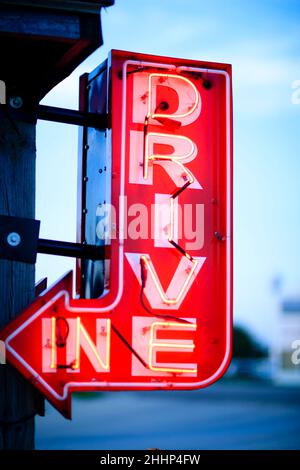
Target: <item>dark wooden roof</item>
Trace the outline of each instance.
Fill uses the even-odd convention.
[[[8,96],[17,95],[23,96],[37,94],[39,99],[73,71],[86,57],[103,44],[101,28],[100,12],[101,8],[112,5],[115,0],[78,0],[47,0],[43,1],[23,0],[0,0],[0,48],[1,52],[0,79],[6,82]]]
[[[63,11],[75,11],[83,13],[89,13],[98,12],[100,7],[108,7],[114,5],[114,0],[1,0],[0,4],[1,3],[11,5],[18,5],[35,7],[54,10],[55,9]]]

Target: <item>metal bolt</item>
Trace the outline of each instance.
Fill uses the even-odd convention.
[[[162,101],[159,105],[158,108],[161,110],[165,110],[169,109],[169,105],[166,101]]]
[[[208,80],[203,80],[202,85],[204,89],[209,90],[212,88],[212,82]]]
[[[225,239],[225,237],[217,231],[214,233],[214,234],[217,240],[220,241],[224,241]]]
[[[7,239],[7,243],[11,246],[15,247],[19,245],[21,242],[21,238],[19,234],[15,232],[12,232],[8,234]]]
[[[23,99],[19,96],[15,96],[10,98],[9,103],[12,108],[17,109],[21,108],[23,105]]]

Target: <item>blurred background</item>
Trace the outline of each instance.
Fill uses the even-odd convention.
[[[37,449],[133,449],[137,448],[202,449],[257,449],[300,448],[300,271],[300,251],[297,243],[300,238],[300,133],[300,5],[298,0],[275,0],[253,1],[237,0],[201,2],[197,0],[153,0],[147,3],[136,0],[117,0],[114,6],[102,12],[104,46],[87,59],[75,72],[47,95],[42,104],[78,109],[78,84],[80,75],[91,71],[105,59],[110,49],[116,49],[194,59],[231,63],[233,67],[234,134],[234,353],[232,363],[225,377],[206,390],[183,392],[111,393],[76,395],[73,400],[73,422],[66,422],[48,405],[46,418],[37,418]],[[37,197],[36,218],[42,220],[40,237],[72,241],[76,239],[77,149],[78,129],[74,126],[39,122],[37,132]],[[71,259],[38,255],[36,280],[46,276],[49,284],[76,265]]]

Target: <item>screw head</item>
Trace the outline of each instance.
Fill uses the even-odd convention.
[[[169,105],[166,101],[162,101],[159,105],[158,108],[161,110],[165,110],[169,109]]]
[[[11,246],[15,247],[19,245],[21,242],[21,238],[19,234],[15,232],[12,232],[8,234],[7,239],[7,243]]]
[[[212,82],[208,80],[203,80],[202,85],[204,89],[209,90],[212,88]]]
[[[9,103],[12,108],[17,109],[21,108],[23,105],[23,99],[19,96],[15,96],[10,98]]]

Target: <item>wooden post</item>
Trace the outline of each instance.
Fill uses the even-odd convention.
[[[35,139],[35,124],[23,122],[13,118],[6,117],[0,119],[0,214],[5,215],[34,218],[35,212],[35,160],[36,156]],[[34,415],[36,411],[35,393],[31,385],[13,368],[9,364],[0,366],[0,449],[34,449]],[[18,314],[34,298],[35,284],[35,269],[33,265],[17,262],[0,260],[0,329]]]
[[[114,0],[0,0],[0,47],[1,51],[0,102],[0,214],[21,217],[34,218],[35,206],[35,160],[36,156],[35,139],[35,121],[38,103],[45,94],[72,72],[86,57],[102,45],[100,13],[102,7],[113,5]],[[34,416],[38,410],[40,402],[36,403],[36,395],[30,383],[26,382],[10,365],[0,365],[0,449],[34,449]],[[18,262],[4,261],[0,259],[0,328],[6,325],[28,305],[34,297],[35,285],[34,266]],[[3,103],[3,84],[7,90],[6,103]]]

